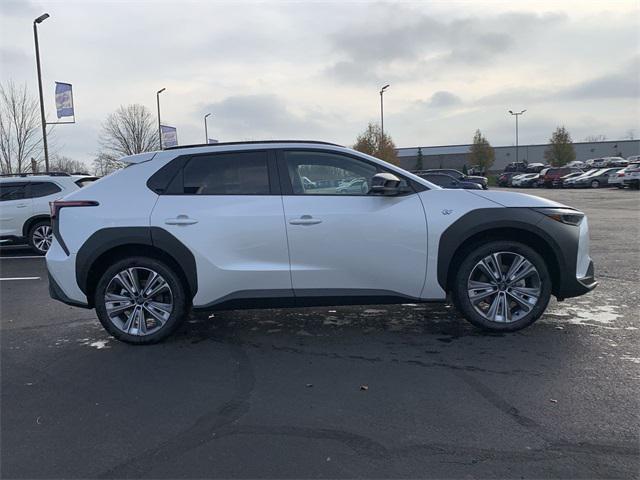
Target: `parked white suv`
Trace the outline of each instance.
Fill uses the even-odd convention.
[[[561,299],[584,294],[596,286],[589,249],[588,219],[580,212],[549,200],[512,192],[444,189],[379,159],[336,145],[321,142],[265,141],[174,148],[121,159],[129,166],[51,205],[55,239],[47,255],[51,297],[72,305],[95,309],[102,324],[111,335],[130,343],[152,343],[167,337],[191,310],[445,301],[449,293],[462,314],[476,326],[496,331],[515,331],[532,323],[544,312],[551,294]],[[345,179],[361,178],[369,188],[342,189]]]
[[[64,173],[53,173],[46,175],[18,174],[4,175],[0,176],[0,244],[27,242],[36,253],[43,254],[47,252],[52,240],[49,202],[59,199],[71,192],[77,190],[97,178],[86,175],[72,175]]]

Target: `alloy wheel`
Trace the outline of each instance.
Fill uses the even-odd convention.
[[[468,279],[467,287],[468,297],[475,310],[484,318],[492,322],[503,323],[510,323],[520,320],[530,312],[537,304],[541,296],[542,284],[539,273],[534,265],[522,255],[512,252],[504,251],[490,254],[476,263]]]
[[[163,277],[152,269],[140,267],[132,267],[123,270],[113,276],[106,288],[104,298],[105,308],[110,322],[117,328],[123,332],[131,335],[142,336],[150,335],[160,330],[169,319],[173,311],[174,305],[173,294],[169,285]]]
[[[34,245],[39,251],[43,252],[47,252],[51,245],[53,238],[52,232],[52,228],[48,225],[39,225],[34,231],[32,235],[32,240]]]

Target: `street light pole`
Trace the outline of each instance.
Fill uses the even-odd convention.
[[[204,116],[205,138],[205,144],[208,144],[209,142],[208,137],[207,118],[212,114],[210,113],[209,113]]]
[[[526,109],[523,110],[519,112],[514,112],[511,110],[509,110],[509,113],[514,116],[515,116],[516,122],[516,162],[519,162],[518,150],[519,144],[518,122],[518,117],[526,112]]]
[[[160,150],[162,150],[163,149],[162,140],[161,125],[160,106],[160,100],[159,98],[161,93],[167,89],[163,88],[158,91],[157,92],[157,106],[158,126],[158,130],[159,140]]]
[[[383,94],[385,91],[390,85],[388,84],[381,88],[380,93],[379,91],[380,97],[380,105],[381,125],[381,139],[384,138],[384,115],[383,98]]]
[[[35,47],[37,70],[39,92],[39,96],[41,119],[43,142],[45,165],[46,173],[49,173],[49,164],[48,149],[46,131],[46,123],[43,96],[42,82],[41,71],[37,25],[49,18],[49,13],[45,13],[34,20],[33,25]]]

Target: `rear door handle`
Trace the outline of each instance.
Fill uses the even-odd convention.
[[[318,224],[322,222],[322,220],[314,218],[310,215],[303,215],[298,219],[293,219],[288,222],[292,225],[313,225]]]
[[[198,223],[198,221],[189,217],[186,215],[179,215],[175,218],[169,218],[165,220],[165,224],[170,225],[181,225],[183,226],[190,225]]]

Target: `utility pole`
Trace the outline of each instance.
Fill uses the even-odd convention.
[[[45,13],[34,20],[33,25],[35,47],[37,70],[39,93],[39,97],[41,117],[42,132],[44,153],[45,165],[46,173],[49,173],[49,165],[48,148],[46,130],[46,124],[43,94],[41,70],[37,25],[41,23],[51,16],[47,13]]]
[[[163,148],[162,141],[161,124],[160,105],[160,95],[164,90],[165,92],[166,88],[163,88],[158,91],[157,92],[157,106],[158,126],[158,130],[159,140],[160,150],[164,149]]]
[[[211,114],[212,113],[207,113],[204,117],[205,136],[205,144],[207,144],[209,143],[208,134],[207,119]]]
[[[519,112],[514,112],[511,110],[509,110],[509,113],[514,116],[515,116],[516,122],[516,162],[519,162],[518,149],[519,140],[518,123],[518,117],[526,112],[526,109],[523,110]]]
[[[385,91],[390,85],[388,84],[384,86],[383,86],[379,92],[380,96],[380,104],[381,126],[381,141],[384,137],[384,112],[383,99],[383,95]]]

